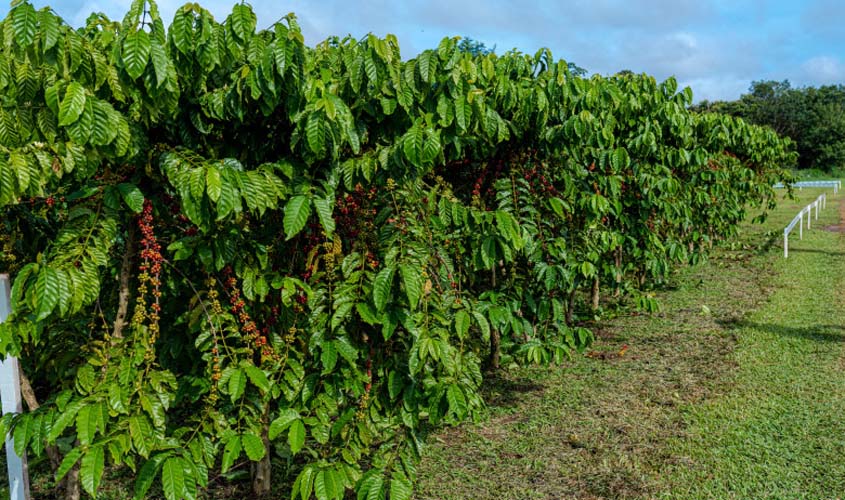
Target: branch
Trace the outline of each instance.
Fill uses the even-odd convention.
[[[118,308],[114,323],[112,335],[112,339],[118,339],[122,338],[122,331],[126,324],[130,295],[129,283],[132,266],[132,257],[135,252],[135,234],[134,227],[131,223],[128,230],[126,245],[121,266],[118,303]]]

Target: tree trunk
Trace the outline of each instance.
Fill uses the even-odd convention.
[[[272,476],[271,459],[271,450],[270,441],[268,435],[269,430],[268,417],[265,412],[262,434],[262,438],[265,450],[264,457],[259,461],[252,464],[252,488],[253,492],[256,497],[262,497],[269,494],[271,490],[271,480]]]
[[[566,313],[565,321],[568,326],[572,326],[576,292],[577,292],[577,287],[570,292],[568,302]]]
[[[616,285],[613,296],[618,298],[621,294],[622,272],[622,250],[621,246],[617,248],[615,258],[616,275],[615,279]]]
[[[495,328],[491,329],[490,350],[489,365],[492,370],[498,370],[500,366],[500,342],[501,340],[499,331]]]
[[[599,307],[600,297],[600,280],[598,276],[596,276],[593,281],[591,297],[591,303],[592,311],[596,311]]]
[[[65,477],[62,483],[64,486],[64,500],[80,500],[81,494],[79,476],[79,463],[78,463],[72,467]]]
[[[131,224],[127,232],[127,239],[122,262],[119,278],[119,285],[118,308],[113,327],[112,338],[117,339],[123,338],[122,331],[126,324],[130,295],[129,281],[132,269],[132,258],[134,254],[135,246],[135,232]]]

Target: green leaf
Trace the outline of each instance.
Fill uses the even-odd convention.
[[[333,199],[327,198],[315,198],[313,200],[314,207],[323,228],[327,236],[331,236],[335,230],[335,221],[332,215],[333,205],[334,207]]]
[[[251,382],[264,393],[268,392],[271,387],[271,383],[266,374],[259,368],[250,364],[246,364],[244,367],[244,371]]]
[[[373,295],[374,303],[379,313],[383,311],[390,297],[391,293],[395,270],[395,267],[391,265],[383,268],[377,275],[373,284]]]
[[[246,433],[242,435],[242,440],[243,448],[248,458],[253,461],[259,461],[265,456],[266,450],[262,439],[257,435],[250,433]]]
[[[142,213],[145,197],[138,187],[130,183],[120,183],[117,187],[124,201],[128,207],[136,213]]]
[[[522,248],[523,243],[520,232],[518,223],[514,216],[503,210],[496,210],[495,215],[497,222],[497,226],[501,234],[518,249]]]
[[[90,445],[93,441],[99,426],[100,416],[100,412],[99,403],[85,405],[78,413],[76,421],[77,435],[79,440],[82,445]]]
[[[293,500],[299,492],[301,500],[311,500],[311,496],[313,491],[315,471],[314,465],[307,465],[298,476],[294,484],[291,499]]]
[[[256,16],[249,5],[243,4],[236,4],[233,8],[229,21],[233,31],[238,38],[244,43],[252,37],[256,26]]]
[[[92,145],[101,146],[110,144],[116,138],[118,130],[117,122],[114,118],[115,113],[111,106],[103,101],[98,100],[93,103],[93,123],[90,142]]]
[[[318,154],[322,153],[325,147],[325,131],[323,127],[323,121],[320,113],[314,112],[309,115],[306,127],[306,138],[311,152]]]
[[[396,371],[390,371],[388,378],[388,386],[389,394],[391,399],[396,399],[400,393],[404,390],[404,382],[402,376]]]
[[[15,426],[13,435],[14,447],[15,452],[19,455],[23,455],[26,451],[26,447],[32,437],[34,429],[38,424],[32,415],[26,415],[19,420]]]
[[[134,80],[141,76],[145,69],[151,53],[151,41],[147,32],[143,30],[139,30],[127,35],[123,42],[123,60],[127,74]]]
[[[365,72],[369,80],[373,85],[377,87],[379,86],[378,75],[378,68],[374,59],[373,55],[371,51],[367,51],[364,57],[364,66]]]
[[[237,435],[233,435],[225,444],[221,464],[221,473],[227,472],[239,457],[242,450],[242,446],[241,437]]]
[[[369,304],[364,302],[356,303],[356,309],[361,319],[365,322],[370,325],[375,325],[380,323],[380,322],[375,313],[369,305]]]
[[[160,87],[164,84],[167,78],[167,74],[168,58],[164,47],[157,39],[151,39],[150,44],[150,59],[151,59],[156,77],[157,86]]]
[[[311,211],[311,201],[306,195],[298,195],[292,197],[286,204],[284,210],[284,215],[283,224],[286,235],[286,239],[290,240],[304,228]]]
[[[147,492],[152,485],[164,460],[171,456],[173,452],[165,452],[154,456],[145,462],[138,473],[134,489],[135,493],[134,500],[141,500],[147,497]]]
[[[44,51],[50,50],[57,43],[59,35],[59,22],[57,17],[52,12],[44,11],[43,10],[38,12],[39,22],[39,26],[42,34],[43,46]]]
[[[79,83],[74,81],[69,84],[66,90],[65,95],[59,107],[59,126],[67,126],[72,124],[77,121],[85,109],[86,99],[85,89]]]
[[[84,406],[80,401],[74,402],[76,403],[71,404],[58,414],[57,418],[53,423],[47,436],[47,440],[52,442],[56,440],[70,424],[74,421],[78,411]]]
[[[277,72],[280,78],[284,78],[287,65],[287,51],[286,40],[282,38],[278,38],[273,42],[272,49]]]
[[[78,461],[82,454],[82,448],[74,448],[66,454],[57,470],[55,474],[55,482],[61,481],[61,480],[70,470]]]
[[[447,390],[446,395],[450,411],[454,413],[459,420],[463,420],[466,416],[468,410],[465,396],[459,386],[455,384],[451,384]]]
[[[222,190],[222,181],[220,172],[215,166],[209,166],[206,171],[206,191],[210,199],[216,204],[220,198]]]
[[[333,473],[330,469],[319,470],[315,478],[314,491],[318,500],[334,500],[340,497],[343,488],[342,484],[337,484]]]
[[[565,218],[565,211],[567,208],[565,204],[561,199],[556,197],[553,197],[548,200],[550,205],[552,209],[558,217]]]
[[[35,291],[37,303],[37,321],[43,320],[49,316],[58,304],[60,297],[60,292],[58,280],[56,273],[53,269],[45,266],[40,269],[35,285]]]
[[[234,369],[231,374],[228,380],[228,392],[233,403],[243,395],[246,385],[246,376],[243,370],[239,369]]]
[[[440,138],[440,131],[429,128],[426,131],[426,139],[423,148],[421,160],[424,165],[430,165],[437,159],[441,152],[442,148],[442,144]]]
[[[490,342],[490,328],[489,324],[487,320],[481,313],[477,311],[473,311],[472,314],[476,321],[482,333],[482,339],[486,342]]]
[[[391,479],[390,488],[390,494],[389,496],[390,500],[410,500],[413,491],[411,483],[406,479],[399,477],[395,477]]]
[[[456,122],[461,131],[467,131],[467,129],[471,115],[472,109],[470,104],[462,97],[454,101],[455,116]]]
[[[469,315],[466,311],[462,309],[457,312],[455,316],[455,326],[458,337],[462,339],[466,337],[469,329],[471,320]]]
[[[321,347],[322,350],[321,355],[321,362],[323,366],[323,370],[322,373],[325,374],[330,373],[334,368],[337,362],[338,357],[337,352],[332,342],[324,342]]]
[[[409,161],[412,164],[416,166],[422,166],[422,160],[425,137],[424,132],[420,126],[414,125],[408,130],[403,139],[403,149],[405,156]]]
[[[129,418],[129,425],[130,437],[134,448],[142,457],[148,457],[153,448],[155,436],[153,429],[147,417],[143,415],[135,415]]]
[[[272,441],[295,421],[299,419],[300,417],[299,413],[295,410],[291,408],[288,408],[281,411],[279,416],[270,424],[268,436]]]
[[[164,493],[167,500],[181,500],[184,496],[185,484],[184,467],[183,459],[176,457],[171,457],[164,462],[161,473],[161,480]]]
[[[82,458],[80,469],[80,479],[83,489],[92,497],[96,498],[96,492],[101,481],[105,463],[105,452],[103,446],[94,446],[88,450]]]
[[[399,267],[401,277],[405,287],[405,291],[409,301],[410,307],[412,310],[416,308],[422,295],[423,281],[419,268],[409,264],[402,264]]]
[[[11,16],[12,18],[11,22],[14,29],[15,39],[16,43],[22,47],[27,47],[34,41],[37,28],[37,14],[33,6],[28,3],[24,3],[14,8]]]
[[[94,127],[95,114],[94,110],[93,99],[87,99],[83,111],[78,120],[68,126],[67,131],[68,135],[72,141],[79,145],[83,145],[88,143],[93,131]]]
[[[218,213],[217,218],[218,221],[222,220],[233,212],[240,211],[241,207],[240,202],[240,195],[238,190],[228,179],[220,184],[220,195],[218,201],[217,209]]]
[[[288,438],[288,442],[292,453],[298,453],[303,448],[305,440],[305,426],[301,419],[297,419],[292,422],[289,428]]]

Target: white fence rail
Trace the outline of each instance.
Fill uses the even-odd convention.
[[[788,246],[789,242],[788,238],[790,233],[797,224],[799,228],[799,239],[803,239],[803,231],[804,215],[807,214],[807,229],[809,230],[811,226],[811,221],[813,217],[813,209],[815,209],[815,219],[818,220],[819,214],[819,210],[826,207],[826,194],[822,193],[815,201],[811,203],[801,210],[784,230],[784,258],[788,258]]]
[[[823,181],[803,181],[792,183],[791,186],[799,189],[806,188],[827,188],[832,187],[835,195],[841,188],[841,180],[825,180]],[[773,188],[780,189],[785,188],[784,183],[778,183],[772,186]]]
[[[18,358],[10,356],[0,361],[0,404],[3,413],[22,413],[22,404],[20,386],[20,370]],[[10,489],[9,490],[11,500],[30,500],[28,468],[26,456],[21,457],[15,453],[12,435],[10,432],[5,438],[6,457]],[[10,278],[8,274],[0,274],[0,324],[11,314],[10,294]]]

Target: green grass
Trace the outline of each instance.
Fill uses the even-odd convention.
[[[647,316],[626,315],[600,325],[596,351],[614,353],[624,344],[631,346],[623,357],[579,357],[563,367],[515,369],[488,384],[486,389],[490,408],[484,422],[445,431],[432,439],[420,470],[419,499],[428,499],[771,498],[835,498],[845,495],[845,287],[845,234],[820,230],[839,221],[838,198],[831,198],[827,208],[802,241],[791,237],[790,259],[782,259],[781,230],[798,211],[818,195],[818,190],[802,190],[797,201],[784,201],[764,226],[746,226],[733,250],[721,250],[706,264],[682,270],[673,278],[674,288],[660,293],[663,313]]]
[[[674,467],[666,480],[668,498],[732,498],[811,499],[836,498],[845,495],[845,309],[845,234],[814,230],[805,234],[804,241],[794,243],[788,260],[779,260],[775,265],[777,292],[746,320],[737,323],[738,346],[734,358],[740,369],[734,381],[735,389],[725,397],[685,409],[685,419],[689,426],[688,439],[671,441],[670,446],[689,460],[691,467]],[[826,216],[837,208],[831,205]]]

